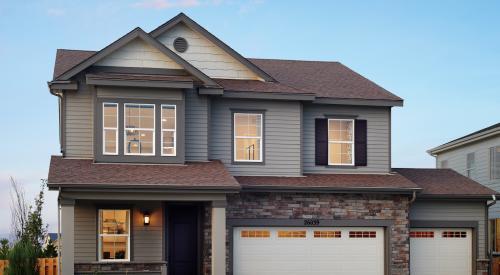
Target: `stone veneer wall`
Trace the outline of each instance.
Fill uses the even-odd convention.
[[[396,195],[374,195],[340,194],[288,193],[240,193],[227,195],[228,202],[226,215],[228,219],[289,219],[299,219],[310,218],[344,220],[358,220],[363,219],[370,220],[377,219],[394,221],[390,241],[392,245],[390,269],[392,275],[409,275],[409,223],[408,219],[409,207],[408,197]],[[204,274],[210,274],[210,209],[208,206],[205,211],[204,232],[203,266]],[[227,243],[231,236],[228,235]]]

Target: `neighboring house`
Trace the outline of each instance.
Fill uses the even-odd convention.
[[[496,191],[500,191],[500,123],[498,123],[449,142],[429,150],[428,152],[436,158],[436,166],[440,168],[450,168]],[[500,252],[500,204],[497,204],[490,208],[489,214],[490,224],[490,248],[496,252]]]
[[[57,250],[59,246],[58,234],[56,233],[48,233],[44,239],[42,247],[44,250],[51,241],[52,243],[56,249]]]
[[[484,274],[487,270],[486,224],[487,202],[495,192],[448,169],[391,169],[391,107],[403,105],[403,100],[337,62],[304,61],[245,58],[182,13],[148,34],[138,27],[100,51],[57,50],[53,81],[48,82],[51,93],[59,97],[61,156],[51,157],[48,188],[60,191],[63,274],[125,274],[321,274],[410,274],[457,274]]]

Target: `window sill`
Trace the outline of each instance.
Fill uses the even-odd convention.
[[[265,165],[265,162],[263,161],[253,161],[255,162],[250,161],[246,162],[248,161],[234,161],[234,160],[230,163],[233,165]]]
[[[332,169],[357,169],[357,166],[353,165],[325,165],[324,167]]]

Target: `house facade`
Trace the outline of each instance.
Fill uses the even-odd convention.
[[[476,181],[496,191],[500,191],[500,122],[485,128],[446,143],[429,150],[428,153],[436,158],[436,167],[453,169],[459,173]],[[495,204],[489,210],[490,249],[495,252],[500,251],[500,206]]]
[[[403,106],[403,100],[337,62],[255,59],[245,58],[184,14],[180,14],[147,34],[138,27],[99,51],[58,50],[50,90],[59,99],[61,155],[51,157],[48,181],[49,189],[58,191],[61,216],[62,274],[302,274],[411,274],[428,274],[444,270],[446,274],[486,274],[488,263],[486,224],[488,204],[495,192],[449,169],[392,169],[391,164],[391,108]]]

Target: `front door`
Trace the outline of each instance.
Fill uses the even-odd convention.
[[[167,271],[169,275],[194,275],[198,274],[198,251],[199,227],[198,222],[199,210],[199,206],[183,205],[173,205],[168,207],[167,215],[168,229],[167,235],[168,259]]]

